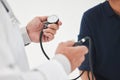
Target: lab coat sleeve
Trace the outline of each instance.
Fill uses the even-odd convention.
[[[1,30],[3,29],[0,29],[1,32],[0,37],[1,38],[0,41],[0,80],[68,80],[67,72],[64,71],[66,71],[62,64],[59,60],[55,59],[58,57],[58,54],[56,58],[56,55],[53,60],[52,58],[50,61],[48,61],[40,66],[34,70],[30,70],[24,71],[20,69],[18,65],[16,65],[16,63],[12,54],[12,51],[10,50],[10,46],[8,45],[6,40],[7,40],[4,36]],[[67,62],[66,64],[66,69],[67,67],[68,66],[70,65],[67,65]],[[65,60],[65,57],[64,58]]]
[[[28,74],[23,74],[23,79],[26,80],[68,80],[68,76],[65,71],[63,67],[57,60],[53,59],[54,60],[51,60],[43,64],[38,68],[33,71],[26,73]]]
[[[23,27],[19,30],[21,30],[21,33],[23,38],[24,44],[25,46],[31,43],[31,41],[27,32],[26,27]]]
[[[67,74],[64,69],[63,67],[57,60],[53,59],[54,60],[51,60],[43,64],[38,68],[34,70],[30,71],[23,72],[21,71],[20,70],[17,66],[13,65],[0,68],[0,80],[68,80],[68,78]]]
[[[1,26],[5,26],[3,25],[2,24],[0,20],[0,80],[68,80],[68,78],[67,74],[68,74],[63,66],[62,61],[60,62],[60,60],[58,60],[57,61],[58,54],[56,58],[56,56],[52,59],[49,61],[48,61],[40,66],[34,70],[27,70],[25,71],[21,70],[21,67],[20,69],[18,65],[17,65],[12,53],[11,49],[9,48],[12,47],[8,44],[8,40],[7,40],[8,38],[4,35],[8,35],[6,33],[6,28]],[[65,58],[65,56],[63,59],[62,55],[61,57],[58,57],[62,59],[61,60],[64,59],[64,60],[63,61],[65,60]],[[70,66],[70,65],[67,65],[67,64],[66,60],[65,63],[66,61],[66,69],[67,67],[68,66]]]
[[[17,66],[12,55],[9,47],[7,43],[5,43],[5,41],[0,39],[1,44],[0,47],[0,80],[68,80],[67,72],[65,72],[65,68],[64,70],[62,63],[59,62],[56,58],[58,57],[55,57],[55,59],[53,59],[49,61],[48,61],[37,68],[35,70],[23,71],[18,67],[20,66]],[[66,68],[68,66],[70,66],[66,64]]]

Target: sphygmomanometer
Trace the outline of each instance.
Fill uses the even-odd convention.
[[[87,37],[82,38],[82,39],[77,42],[74,42],[76,43],[72,46],[79,46],[84,45],[82,44],[88,40],[89,44],[88,48],[89,50],[88,54],[89,56],[89,65],[92,75],[92,80],[94,80],[94,77],[92,63],[93,65],[92,60],[91,49],[92,43],[91,38],[87,36]],[[49,24],[57,24],[59,20],[59,19],[56,15],[52,15],[48,17],[46,23],[45,21],[43,29],[45,29],[46,29]],[[47,55],[44,49],[42,44],[42,40],[43,30],[40,32],[40,39],[39,37],[40,42],[40,46],[42,50],[43,53],[48,60],[50,60],[49,56]],[[79,76],[74,79],[70,79],[72,80],[76,80],[83,75],[84,71],[82,71],[82,72]],[[90,76],[88,71],[88,79],[90,80]]]

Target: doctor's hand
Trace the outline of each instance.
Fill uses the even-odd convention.
[[[71,64],[71,69],[72,71],[79,66],[80,66],[83,61],[84,61],[85,55],[88,51],[87,47],[83,46],[73,46],[75,42],[71,41],[66,41],[68,42],[63,42],[59,44],[56,50],[56,53],[65,55],[67,57]]]
[[[42,16],[40,17],[36,17],[28,23],[26,27],[27,31],[28,34],[31,41],[34,42],[38,43],[39,41],[40,33],[43,27],[44,23],[47,19],[47,16]],[[56,32],[59,28],[59,26],[62,24],[59,20],[58,24],[49,24],[47,29],[44,29],[43,32],[42,41],[45,42],[52,41],[50,40],[54,39],[54,34],[55,36]]]

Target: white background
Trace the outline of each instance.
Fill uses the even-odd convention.
[[[21,23],[21,27],[27,26],[26,25],[30,20],[36,16],[50,15],[54,14],[58,15],[63,24],[62,25],[55,36],[55,39],[53,41],[46,43],[43,44],[44,47],[46,52],[49,56],[49,57],[53,57],[54,55],[55,50],[59,42],[70,40],[74,40],[77,41],[77,36],[79,32],[80,27],[80,23],[83,13],[90,8],[106,0],[7,0],[12,8],[14,13]],[[28,54],[28,59],[30,66],[31,69],[36,67],[40,65],[41,64],[46,61],[46,59],[42,53],[40,48],[39,43],[33,43],[31,44],[25,48],[26,50],[27,56]],[[79,75],[79,71],[77,69],[72,73],[70,74],[70,78],[74,78],[74,77]]]

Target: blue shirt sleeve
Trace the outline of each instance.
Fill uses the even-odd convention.
[[[89,23],[86,18],[87,18],[86,14],[84,14],[82,18],[81,24],[80,27],[80,31],[78,37],[78,41],[87,36],[91,37],[89,36],[91,36],[90,31],[88,27],[89,27]],[[85,56],[85,60],[84,61],[81,65],[80,67],[79,65],[79,70],[85,70],[89,71],[90,70],[89,63],[89,57],[87,53]],[[88,48],[89,44],[88,41],[87,43],[86,41],[83,45],[87,46]]]

